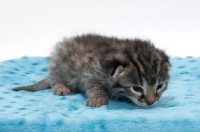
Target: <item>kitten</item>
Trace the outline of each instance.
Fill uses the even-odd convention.
[[[164,51],[156,48],[148,41],[143,41],[139,39],[120,39],[113,37],[109,37],[92,34],[86,34],[88,35],[77,36],[73,38],[66,39],[56,45],[51,55],[49,71],[48,76],[42,80],[32,85],[13,88],[12,90],[17,91],[21,90],[34,91],[41,90],[52,86],[55,95],[66,95],[79,92],[86,94],[87,98],[85,102],[88,106],[98,107],[108,104],[108,97],[116,98],[125,98],[129,99],[136,104],[142,106],[148,106],[156,103],[160,97],[162,93],[166,90],[169,78],[169,73],[170,67],[169,58]]]

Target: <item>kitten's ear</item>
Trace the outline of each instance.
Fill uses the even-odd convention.
[[[122,65],[118,65],[120,66],[117,66],[114,70],[112,74],[112,77],[114,78],[118,77],[120,74],[123,74],[123,72],[125,69]]]

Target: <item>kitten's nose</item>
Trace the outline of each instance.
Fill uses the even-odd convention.
[[[151,105],[156,101],[156,97],[154,96],[146,96],[145,99],[145,103],[146,101],[147,105]]]
[[[145,102],[148,104],[146,105],[151,105],[156,101],[154,100],[149,100],[145,99]]]
[[[152,105],[156,100],[156,96],[154,92],[154,88],[152,87],[148,87],[147,90],[147,92],[145,96],[145,101],[147,104],[148,105]]]

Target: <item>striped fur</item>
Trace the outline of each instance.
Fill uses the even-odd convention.
[[[169,58],[164,51],[154,47],[154,45],[148,41],[144,41],[139,39],[120,39],[113,37],[109,37],[92,34],[85,35],[79,36],[73,38],[65,39],[56,45],[51,55],[49,74],[45,79],[35,84],[28,86],[14,88],[15,91],[22,90],[34,91],[41,90],[50,86],[53,88],[54,94],[59,95],[64,95],[69,94],[72,92],[81,92],[86,94],[87,98],[86,103],[87,105],[97,107],[108,104],[108,97],[117,98],[126,98],[138,105],[145,106],[155,104],[166,89],[169,78],[169,73],[170,67]]]

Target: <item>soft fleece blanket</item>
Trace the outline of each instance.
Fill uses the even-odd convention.
[[[35,92],[29,92],[23,91],[15,92],[10,89],[13,87],[34,83],[47,75],[48,67],[49,57],[21,57],[23,58],[4,61],[0,63],[0,132],[14,131],[23,132],[97,132],[101,131],[106,132],[183,132],[200,132],[200,58],[187,57],[185,58],[175,57],[170,60],[172,65],[171,76],[171,80],[167,90],[156,105],[149,107],[141,107],[125,102],[110,100],[109,105],[96,108],[89,107],[84,104],[85,98],[84,94],[74,94],[66,96],[59,96],[53,95],[51,89]]]

